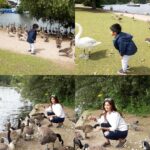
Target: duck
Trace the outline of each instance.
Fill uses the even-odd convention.
[[[102,43],[98,41],[97,41],[94,39],[90,37],[81,37],[83,38],[80,37],[82,33],[83,29],[82,31],[82,27],[79,23],[75,23],[75,25],[79,28],[79,32],[76,34],[75,39],[75,44],[77,48],[84,49],[84,57],[86,55],[85,51],[87,48],[88,52],[88,56],[90,57],[90,55],[91,49],[100,44]]]
[[[98,126],[100,125],[98,124],[97,124],[93,126],[91,125],[85,125],[76,127],[75,129],[82,130],[85,134],[85,138],[89,138],[87,135],[87,133],[89,133],[93,131],[93,129],[97,127]]]
[[[45,145],[46,143],[46,150],[50,149],[48,148],[48,144],[51,143],[53,144],[52,147],[54,150],[54,144],[57,138],[58,138],[58,139],[62,146],[63,146],[64,142],[60,134],[56,133],[53,131],[48,127],[42,127],[40,123],[36,123],[36,124],[38,127],[38,131],[40,135],[40,143],[41,145]]]

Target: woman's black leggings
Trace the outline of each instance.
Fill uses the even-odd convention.
[[[113,140],[125,139],[126,138],[128,134],[128,130],[124,131],[114,130],[116,131],[110,131],[102,130],[105,138],[112,140]],[[102,123],[101,126],[102,127],[108,128],[112,126],[108,123]]]

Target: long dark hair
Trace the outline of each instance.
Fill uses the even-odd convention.
[[[122,113],[121,113],[118,111],[114,101],[112,98],[105,98],[104,102],[103,103],[103,109],[104,111],[100,116],[104,115],[104,117],[107,121],[106,117],[107,111],[105,109],[105,103],[108,102],[111,106],[111,111],[114,111],[118,112],[122,117]]]
[[[60,103],[58,97],[55,95],[51,95],[50,100],[51,104],[52,104],[51,99],[54,98],[55,99],[55,103]]]

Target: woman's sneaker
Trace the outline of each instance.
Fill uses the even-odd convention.
[[[124,72],[121,68],[117,73],[120,75],[127,75],[127,72]]]
[[[126,142],[126,139],[125,139],[121,141],[119,141],[119,142],[116,146],[116,148],[123,148]]]

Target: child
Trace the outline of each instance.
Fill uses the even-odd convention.
[[[30,49],[27,51],[32,53],[30,54],[35,54],[34,42],[35,42],[37,34],[37,30],[39,26],[37,25],[39,24],[33,24],[33,27],[28,33],[27,41],[30,45]]]
[[[121,57],[122,57],[121,61],[122,65],[122,69],[118,71],[118,74],[123,75],[127,75],[127,70],[129,69],[128,62],[131,56],[135,54],[137,52],[137,48],[135,44],[132,39],[134,37],[131,35],[120,31],[122,30],[120,25],[118,24],[113,24],[110,28],[110,29],[112,32],[112,36],[114,36],[115,37],[113,42],[114,46],[119,52]]]

